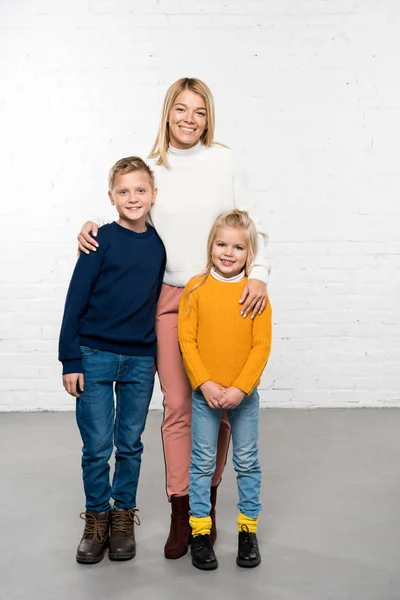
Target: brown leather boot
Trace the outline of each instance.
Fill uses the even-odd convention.
[[[136,553],[136,547],[134,529],[135,523],[140,526],[140,520],[136,513],[137,509],[133,508],[129,509],[122,509],[114,507],[111,513],[111,532],[109,544],[109,560],[121,561],[129,560],[135,557]]]
[[[211,486],[210,499],[211,503],[211,507],[210,516],[212,520],[211,530],[210,533],[210,538],[214,544],[217,538],[216,515],[217,488],[219,486]]]
[[[94,564],[99,562],[103,559],[105,551],[109,543],[109,537],[110,515],[109,511],[97,512],[87,511],[80,514],[80,517],[85,520],[85,525],[84,532],[77,550],[76,559],[78,563],[87,564]]]
[[[171,522],[169,535],[164,548],[164,554],[167,559],[176,559],[186,554],[188,550],[188,543],[191,530],[189,523],[189,496],[171,496]]]

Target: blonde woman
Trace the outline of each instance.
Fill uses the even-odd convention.
[[[164,413],[162,434],[166,471],[166,491],[171,504],[171,518],[170,531],[164,550],[165,558],[178,558],[187,552],[190,533],[188,488],[191,447],[191,405],[192,389],[183,365],[178,343],[178,310],[183,288],[195,274],[202,271],[206,260],[205,251],[208,233],[218,214],[236,208],[247,211],[256,225],[258,237],[258,251],[247,282],[238,304],[238,312],[244,317],[254,318],[266,308],[268,264],[264,254],[267,237],[251,195],[246,175],[231,149],[214,142],[215,113],[213,96],[206,84],[195,78],[182,78],[171,85],[165,96],[159,130],[150,155],[150,163],[154,171],[158,190],[158,200],[151,214],[153,223],[166,248],[167,260],[164,282],[158,304],[156,326],[158,343],[157,368],[164,399]],[[211,493],[212,541],[216,539],[215,507],[217,492],[226,460],[230,431],[228,420],[224,415],[220,428],[215,472],[212,482]],[[97,235],[97,224],[87,221],[78,237],[80,251],[89,252],[98,245],[90,234]]]

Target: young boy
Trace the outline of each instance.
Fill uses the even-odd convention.
[[[84,532],[75,557],[79,563],[93,564],[101,561],[108,546],[110,560],[128,560],[136,555],[134,523],[140,524],[136,514],[136,497],[143,447],[141,440],[154,385],[154,367],[156,347],[155,318],[156,303],[160,292],[166,263],[165,249],[154,228],[145,221],[157,194],[152,171],[139,157],[129,157],[119,160],[111,169],[109,175],[109,196],[119,215],[118,220],[99,229],[98,238],[100,245],[96,252],[80,255],[73,274],[67,296],[59,343],[59,359],[63,364],[63,383],[67,392],[76,397],[76,416],[83,443],[82,466],[86,505]],[[110,486],[108,463],[115,443],[116,448],[114,477]],[[114,383],[117,404],[114,410]],[[110,497],[114,500],[113,510],[110,505]]]

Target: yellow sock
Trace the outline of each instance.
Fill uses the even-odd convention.
[[[243,527],[251,533],[257,533],[258,518],[252,518],[248,517],[242,513],[240,512],[237,519],[238,529],[239,532],[241,532]]]
[[[194,538],[199,535],[203,535],[210,534],[212,523],[211,517],[210,516],[198,518],[196,517],[190,516],[189,522],[192,529],[192,534]]]

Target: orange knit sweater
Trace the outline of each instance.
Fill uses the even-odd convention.
[[[206,381],[210,380],[225,387],[235,386],[248,395],[258,385],[269,356],[271,347],[271,306],[269,300],[264,312],[253,319],[249,316],[244,319],[240,314],[240,297],[247,282],[247,278],[235,283],[222,282],[209,275],[205,283],[193,291],[188,298],[188,292],[204,278],[199,275],[191,279],[185,288],[180,303],[178,325],[179,341],[185,368],[194,390]]]

